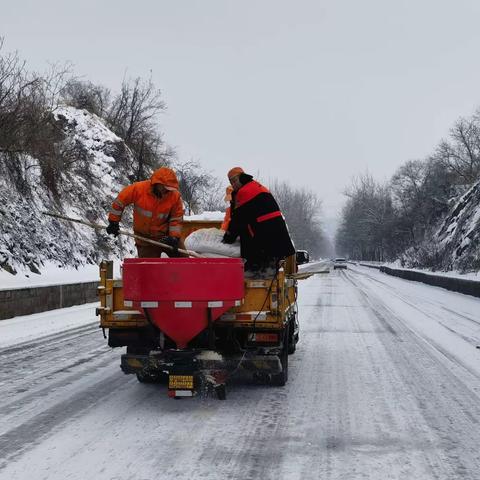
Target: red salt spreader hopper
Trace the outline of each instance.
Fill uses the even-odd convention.
[[[127,258],[123,264],[123,288],[125,304],[143,310],[151,322],[176,343],[178,349],[185,349],[190,341],[232,307],[240,305],[244,295],[244,283],[243,260],[235,258]]]

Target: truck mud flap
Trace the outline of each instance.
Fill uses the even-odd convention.
[[[142,371],[149,368],[149,355],[135,355],[125,354],[121,356],[121,364],[120,366],[122,371],[126,374],[134,374]]]

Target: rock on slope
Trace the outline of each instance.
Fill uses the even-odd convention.
[[[467,191],[459,200],[451,211],[447,216],[435,236],[435,239],[438,243],[440,252],[444,258],[444,268],[464,271],[480,271],[480,182],[478,182]]]
[[[46,260],[54,261],[61,265],[77,266],[86,263],[96,263],[104,257],[123,255],[134,250],[131,240],[114,241],[105,234],[80,225],[56,220],[42,215],[42,211],[53,211],[99,223],[105,223],[112,197],[132,178],[132,154],[121,139],[111,132],[100,118],[86,111],[68,107],[61,107],[54,112],[56,123],[63,133],[63,140],[54,146],[63,151],[64,164],[59,174],[59,190],[54,193],[44,185],[36,159],[28,155],[22,157],[22,182],[14,182],[8,175],[8,167],[6,158],[0,166],[0,267],[14,273],[17,269],[26,267],[37,273]]]
[[[480,271],[480,181],[470,188],[458,199],[437,228],[430,233],[420,245],[412,247],[405,252],[400,259],[400,263],[404,266],[416,268],[429,268],[433,270],[449,271],[454,270],[464,273]]]

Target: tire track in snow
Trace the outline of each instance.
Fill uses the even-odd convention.
[[[83,325],[84,326],[77,327],[64,331],[44,336],[39,339],[29,340],[24,342],[18,343],[13,346],[6,347],[0,350],[0,358],[4,361],[3,357],[7,357],[13,354],[21,354],[23,358],[25,358],[25,354],[34,355],[28,351],[48,346],[51,347],[62,342],[71,340],[85,335],[89,335],[98,332],[98,321]],[[94,327],[96,327],[96,331],[94,331]]]
[[[409,388],[418,408],[434,436],[435,455],[426,454],[432,468],[432,472],[439,478],[468,478],[476,480],[480,466],[480,458],[477,447],[480,443],[480,432],[477,426],[480,422],[480,407],[479,396],[473,391],[441,361],[435,351],[426,348],[426,342],[406,326],[404,322],[387,307],[388,298],[384,295],[380,297],[375,291],[357,283],[347,273],[346,278],[357,288],[358,294],[365,299],[375,318],[382,323],[391,323],[400,336],[401,341],[388,336],[379,337],[392,358],[398,373]]]
[[[112,364],[112,358],[103,358],[110,351],[97,351],[95,357],[85,357],[56,371],[49,373],[49,376],[63,373],[84,364],[87,368],[69,373],[67,377],[56,379],[54,378],[44,386],[38,390],[32,389],[32,384],[20,391],[17,391],[13,400],[5,402],[5,397],[0,403],[0,417],[5,422],[9,414],[18,412],[18,404],[21,403],[23,410],[31,403],[47,397],[55,393],[56,391],[66,387],[108,365]],[[114,363],[118,363],[117,358]]]
[[[45,437],[52,434],[54,430],[71,421],[88,410],[94,408],[99,402],[104,400],[128,381],[117,373],[106,378],[99,382],[92,385],[87,389],[76,393],[39,413],[33,418],[10,430],[0,436],[0,470],[6,467],[9,462],[23,454],[27,449],[31,449]]]
[[[5,478],[24,478],[33,471],[38,478],[82,480],[91,477],[97,480],[142,478],[191,479],[260,478],[265,480],[426,479],[474,478],[479,466],[476,454],[479,434],[473,431],[480,417],[477,397],[445,365],[446,360],[404,325],[402,317],[395,318],[388,307],[392,297],[368,280],[360,284],[360,276],[338,271],[327,277],[315,277],[301,286],[300,305],[301,340],[297,351],[290,359],[289,383],[283,388],[266,387],[238,380],[229,385],[227,402],[198,399],[176,402],[165,398],[165,386],[137,385],[135,378],[111,375],[105,370],[87,373],[84,383],[74,382],[70,397],[77,403],[64,418],[61,404],[68,403],[67,395],[62,393],[62,401],[50,406],[52,416],[43,417],[45,431],[34,418],[28,420],[36,436],[19,455],[11,454],[9,465],[2,468]],[[107,387],[96,395],[104,374]],[[56,399],[54,395],[45,397],[45,404]],[[27,429],[19,429],[18,436],[27,435]],[[97,453],[101,436],[102,456]]]
[[[40,387],[42,389],[53,381],[57,381],[62,375],[67,376],[79,366],[93,362],[111,351],[105,344],[103,339],[97,330],[87,334],[69,333],[61,336],[62,340],[58,342],[58,334],[51,337],[52,345],[47,341],[43,341],[25,356],[18,350],[0,363],[0,373],[2,394],[0,405],[13,397],[17,399]]]
[[[370,280],[379,284],[391,294],[394,295],[403,301],[418,309],[424,314],[428,315],[426,311],[420,308],[418,304],[414,304],[406,299],[412,297],[409,295],[402,294],[392,288],[390,284],[379,279],[367,272],[354,269],[350,269],[355,273],[366,277]],[[473,318],[470,316],[454,310],[443,305],[435,303],[430,300],[423,299],[424,302],[429,304],[435,308],[439,308],[459,318],[480,326],[480,320]],[[398,277],[391,277],[392,281],[394,279],[401,282],[407,282],[411,284],[418,284],[420,288],[425,286],[438,289],[443,290],[449,294],[455,294],[455,292],[443,289],[440,287],[428,286],[421,283],[397,278]],[[456,293],[458,295],[462,294]]]
[[[366,277],[370,280],[382,285],[382,288],[389,294],[397,298],[410,307],[422,315],[437,323],[450,332],[467,343],[472,347],[476,347],[480,341],[479,337],[474,337],[466,335],[460,332],[447,322],[442,320],[440,316],[431,311],[428,311],[420,306],[418,301],[416,302],[412,299],[410,295],[404,295],[393,289],[390,285],[375,278],[370,275],[363,272],[355,271],[355,273]],[[450,352],[429,336],[428,338],[415,331],[413,332],[420,337],[443,355],[466,370],[478,379],[480,379],[480,373],[473,369],[454,353]],[[462,319],[471,320],[469,317],[458,313],[441,305],[437,305],[430,301],[426,301],[429,305],[449,312]],[[449,290],[448,294],[453,294]],[[476,324],[476,321],[471,321]]]

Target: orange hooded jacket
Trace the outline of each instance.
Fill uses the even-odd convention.
[[[125,206],[134,203],[134,233],[154,239],[158,239],[165,235],[180,238],[184,211],[177,178],[173,170],[166,167],[162,167],[154,172],[149,180],[137,182],[124,188],[113,202],[108,219],[119,223]],[[153,193],[152,188],[156,184],[161,184],[170,191],[159,198]],[[136,243],[141,245],[144,243],[136,239]]]
[[[225,214],[224,219],[221,226],[221,230],[226,231],[228,230],[228,228],[231,218],[231,208],[232,198],[233,188],[232,186],[228,186],[227,188],[226,186],[226,193],[224,199],[225,202],[230,202],[230,204],[227,208]]]

